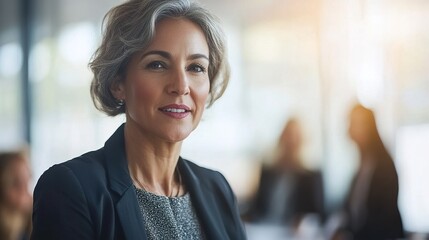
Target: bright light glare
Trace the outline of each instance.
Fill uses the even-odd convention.
[[[380,62],[373,61],[373,62],[369,61],[371,65],[367,63],[362,65],[361,72],[360,76],[357,82],[357,95],[359,102],[368,107],[375,106],[378,102],[382,100],[382,96],[384,88],[383,79],[380,77],[382,76],[381,71]]]
[[[51,52],[49,48],[49,45],[47,41],[42,41],[38,43],[37,43],[31,51],[29,60],[30,64],[29,67],[31,79],[33,81],[40,81],[47,77],[49,73],[51,66]]]
[[[61,56],[67,61],[72,64],[79,65],[83,63],[87,63],[93,53],[96,40],[94,25],[88,22],[82,22],[64,27],[59,36],[58,43],[59,51]]]
[[[22,66],[22,49],[18,43],[17,42],[13,42],[4,45],[0,47],[0,76],[9,77],[17,75],[20,71]]]
[[[429,189],[424,183],[429,182],[429,149],[427,146],[427,141],[429,138],[429,124],[421,125],[403,127],[399,129],[397,137],[397,166],[399,177],[400,190],[399,199],[400,208],[404,223],[404,227],[409,231],[422,232],[426,232],[429,227],[429,206],[427,202],[429,198]]]

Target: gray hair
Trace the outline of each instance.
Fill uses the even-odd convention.
[[[130,59],[133,54],[146,48],[154,37],[156,24],[163,19],[180,17],[188,19],[199,26],[205,35],[209,49],[209,63],[208,73],[210,84],[210,89],[208,101],[208,107],[212,105],[224,92],[228,83],[230,71],[226,56],[226,49],[224,35],[215,17],[197,3],[190,0],[131,0],[111,9],[105,16],[103,21],[104,33],[101,45],[94,54],[89,64],[89,66],[94,74],[90,89],[92,99],[96,108],[110,116],[114,116],[125,112],[125,106],[119,104],[117,99],[113,95],[111,91],[112,85],[122,79],[125,75],[126,68]]]

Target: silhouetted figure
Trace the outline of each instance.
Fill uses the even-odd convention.
[[[357,144],[360,154],[360,163],[359,168],[354,178],[348,195],[345,204],[345,210],[347,218],[346,229],[350,232],[354,239],[395,239],[404,237],[402,222],[397,204],[398,194],[398,176],[392,159],[385,147],[380,137],[378,132],[374,115],[372,111],[360,105],[356,105],[351,111],[349,133],[352,140]]]
[[[30,171],[26,155],[22,152],[4,152],[0,154],[0,240],[20,240],[29,239],[29,235],[31,226],[31,220],[32,198],[28,189],[30,180]]]
[[[286,224],[292,227],[296,227],[305,214],[314,213],[322,217],[323,213],[323,189],[322,178],[320,172],[311,171],[305,168],[302,163],[300,154],[302,142],[301,126],[295,118],[288,121],[280,137],[277,152],[272,165],[263,167],[262,169],[259,188],[250,210],[247,216],[248,220],[255,222],[279,224]]]

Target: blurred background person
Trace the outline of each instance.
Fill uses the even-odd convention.
[[[375,117],[373,111],[359,104],[352,108],[350,115],[349,136],[357,145],[360,155],[360,159],[358,171],[355,175],[345,202],[345,222],[343,234],[336,235],[339,238],[344,240],[346,231],[353,239],[396,239],[404,237],[402,222],[400,213],[397,205],[398,199],[398,176],[392,158],[388,152],[381,139],[377,129]]]
[[[309,170],[303,165],[301,157],[302,137],[302,131],[300,122],[296,118],[292,118],[286,124],[282,132],[273,158],[271,164],[262,167],[259,188],[255,196],[248,213],[244,214],[247,221],[279,225],[286,225],[294,229],[298,226],[303,217],[307,214],[315,214],[322,218],[323,214],[323,190],[322,177],[320,172]]]
[[[5,240],[20,240],[29,239],[29,235],[31,228],[31,216],[32,198],[29,191],[29,185],[31,176],[26,154],[25,151],[12,151],[8,152],[1,152],[0,155],[0,239]]]

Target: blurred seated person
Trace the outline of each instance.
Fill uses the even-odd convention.
[[[360,155],[360,160],[358,170],[353,180],[345,202],[344,211],[345,220],[343,226],[343,230],[337,234],[337,239],[347,239],[346,235],[353,239],[398,239],[404,237],[402,222],[400,213],[397,206],[398,194],[398,176],[392,158],[386,149],[381,139],[377,129],[375,117],[372,111],[359,104],[351,109],[350,117],[349,134],[351,138],[357,145]]]
[[[302,143],[302,139],[301,126],[297,119],[292,119],[287,122],[278,142],[277,150],[271,165],[262,166],[259,188],[249,210],[244,216],[245,220],[257,223],[284,225],[294,228],[298,226],[302,217],[307,214],[316,214],[321,218],[323,215],[323,190],[322,177],[320,172],[310,171],[303,166],[300,155]]]
[[[31,220],[32,198],[28,189],[30,180],[30,171],[26,155],[24,151],[9,152],[0,152],[0,240],[20,240],[29,239],[29,235],[31,226]]]

